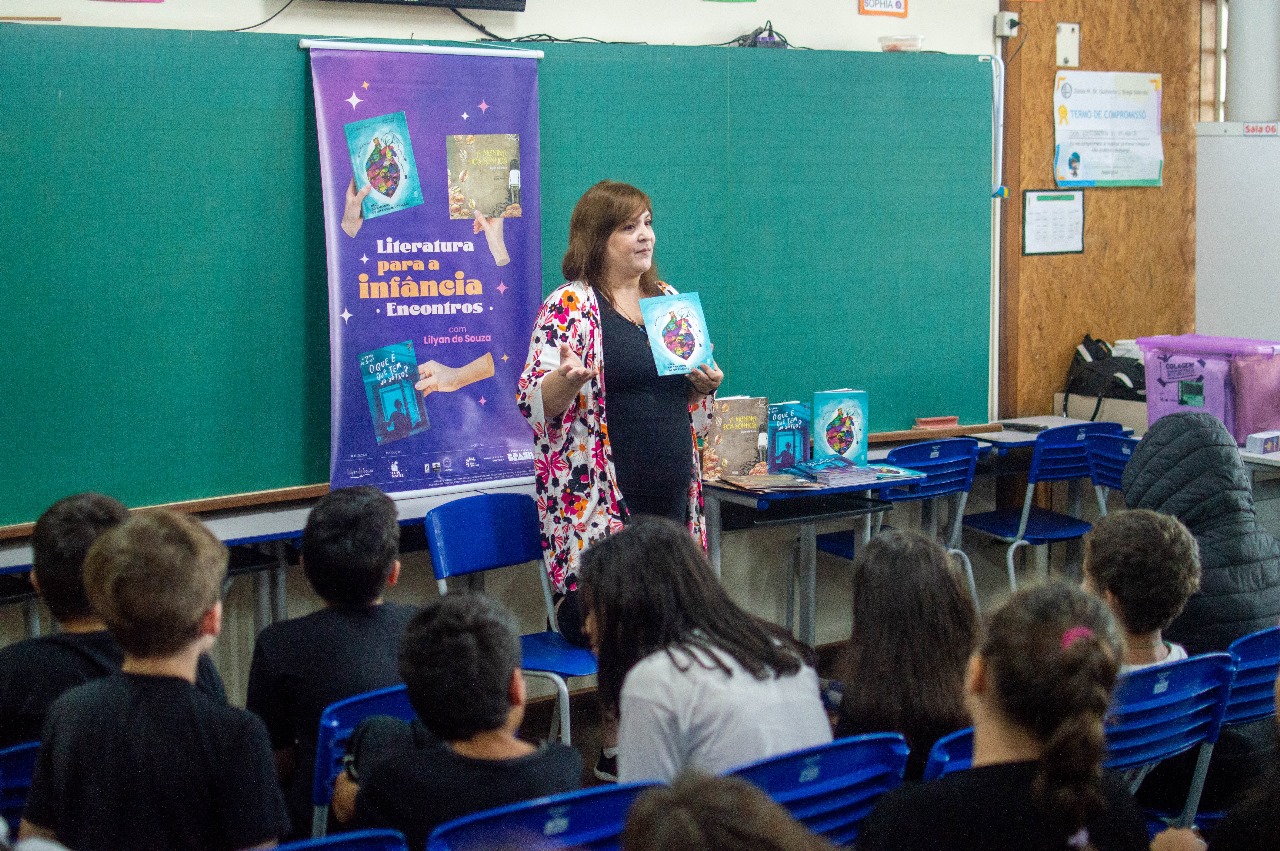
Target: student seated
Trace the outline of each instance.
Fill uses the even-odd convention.
[[[760,789],[742,778],[706,775],[693,770],[682,772],[671,785],[650,788],[637,797],[629,812],[622,836],[621,851],[745,851],[834,851],[834,846],[798,822],[781,806],[772,800]]]
[[[1121,656],[1120,634],[1102,602],[1079,588],[1063,582],[1052,582],[1015,593],[991,618],[984,642],[969,662],[965,686],[974,732],[973,767],[928,783],[903,786],[881,799],[857,840],[858,851],[916,851],[989,849],[995,851],[1144,851],[1147,847],[1146,824],[1121,782],[1102,776],[1101,765],[1105,749],[1103,726]]]
[[[385,827],[403,832],[411,849],[422,849],[435,827],[465,815],[516,802],[579,789],[583,763],[579,752],[558,742],[537,747],[516,737],[525,712],[526,691],[521,667],[521,645],[514,616],[483,594],[452,593],[431,602],[410,622],[400,649],[400,673],[408,689],[408,698],[419,719],[412,727],[386,719],[379,737],[365,735],[354,756],[355,780],[344,771],[335,785],[334,810],[339,819],[361,828]]]
[[[1163,640],[1162,632],[1181,612],[1188,599],[1198,590],[1201,571],[1196,541],[1184,525],[1174,517],[1143,509],[1113,513],[1098,519],[1084,538],[1083,584],[1086,589],[1103,599],[1114,616],[1124,636],[1125,650],[1121,673],[1188,658],[1183,646]]]
[[[810,652],[781,630],[743,611],[729,599],[700,547],[684,527],[665,519],[641,516],[620,531],[593,544],[583,555],[581,586],[586,609],[585,627],[599,658],[598,692],[605,709],[619,718],[618,766],[620,783],[650,780],[669,782],[686,766],[716,774],[769,757],[831,741],[832,731],[821,701],[816,672],[808,661]]]
[[[301,563],[307,578],[326,606],[312,614],[270,625],[258,635],[251,664],[246,705],[267,723],[296,837],[311,835],[311,792],[319,719],[325,707],[339,700],[400,682],[395,658],[405,627],[417,609],[406,605],[383,602],[383,593],[399,579],[399,524],[394,502],[375,487],[355,487],[333,491],[320,499],[310,512],[302,539]]]
[[[124,670],[71,689],[51,707],[19,836],[53,839],[79,851],[228,851],[272,845],[288,828],[287,812],[276,781],[267,733],[258,717],[210,698],[195,687],[198,656],[211,647],[221,629],[222,607],[220,596],[228,561],[228,550],[197,519],[160,509],[134,517],[102,535],[89,552],[84,571],[85,588],[95,608],[125,651]]]
[[[919,533],[892,529],[877,535],[859,552],[853,566],[853,612],[851,637],[840,666],[844,684],[836,737],[888,731],[903,733],[910,748],[906,776],[909,780],[921,777],[931,747],[941,737],[970,725],[963,689],[965,667],[978,639],[978,620],[969,592],[941,544]]]
[[[45,511],[37,521],[32,537],[33,565],[31,580],[60,628],[56,634],[27,639],[0,650],[0,748],[38,739],[49,707],[65,690],[120,670],[125,655],[99,616],[93,611],[85,591],[82,573],[87,551],[100,534],[121,524],[129,517],[126,507],[111,497],[95,493],[83,493],[64,498]],[[209,656],[200,656],[198,686],[219,701],[226,701],[223,683]]]

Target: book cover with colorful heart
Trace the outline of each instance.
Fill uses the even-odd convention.
[[[709,364],[712,360],[711,345],[698,292],[678,294],[640,299],[639,304],[659,376],[687,374],[701,364]]]
[[[423,204],[423,197],[404,111],[344,124],[344,130],[351,158],[357,191],[369,185],[372,189],[363,201],[363,213],[365,220]]]
[[[868,396],[865,391],[845,389],[815,392],[812,410],[813,458],[817,459],[838,455],[861,465],[866,465],[867,455]]]
[[[377,441],[380,445],[428,430],[430,426],[423,398],[414,388],[418,377],[418,367],[412,339],[400,343],[386,346],[360,354],[359,365]]]

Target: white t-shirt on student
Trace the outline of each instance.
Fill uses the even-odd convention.
[[[1141,664],[1125,664],[1121,665],[1119,673],[1124,674],[1129,672],[1171,663],[1187,659],[1188,655],[1183,646],[1171,642],[1165,641],[1166,648],[1168,649],[1168,654],[1166,658],[1158,662]]]
[[[711,662],[704,651],[688,652],[676,648],[674,662],[666,651],[655,652],[637,663],[626,676],[621,693],[619,727],[619,781],[624,783],[644,780],[671,781],[684,767],[693,766],[713,775],[769,757],[832,741],[831,727],[821,702],[816,671],[805,665],[794,675],[758,680],[727,653],[717,653],[732,673],[728,675]]]

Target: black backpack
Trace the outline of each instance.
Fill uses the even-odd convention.
[[[1066,416],[1069,395],[1097,397],[1096,403],[1090,420],[1096,420],[1104,398],[1146,402],[1145,370],[1141,361],[1135,358],[1114,356],[1109,344],[1086,335],[1078,347],[1068,371],[1063,401],[1063,416]]]

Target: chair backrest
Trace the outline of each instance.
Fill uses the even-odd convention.
[[[619,847],[621,835],[631,804],[641,791],[658,784],[647,782],[600,786],[501,807],[457,819],[435,828],[427,844],[428,851],[483,851],[496,848],[547,849],[583,849],[587,851],[610,851]]]
[[[1121,770],[1147,766],[1205,743],[1215,743],[1224,717],[1233,675],[1232,657],[1225,653],[1213,653],[1129,672],[1119,679],[1105,725],[1107,744],[1106,768]]]
[[[1223,722],[1224,726],[1246,723],[1275,715],[1276,711],[1274,685],[1280,673],[1280,625],[1247,635],[1232,642],[1228,649],[1234,661],[1235,671]]]
[[[0,749],[0,815],[9,823],[10,837],[16,838],[19,823],[30,788],[36,760],[39,751],[40,743],[35,741]]]
[[[893,449],[887,456],[887,463],[919,471],[927,476],[926,481],[878,490],[878,498],[890,501],[917,500],[969,491],[972,486],[980,444],[975,439],[961,437],[915,443]]]
[[[959,730],[938,739],[931,749],[923,774],[923,781],[930,781],[953,772],[968,769],[971,765],[973,757],[973,731],[971,727]]]
[[[427,512],[424,522],[434,574],[437,580],[540,560],[542,556],[540,529],[536,505],[532,497],[525,494],[490,494],[486,493],[454,500]]]
[[[876,733],[851,737],[758,762],[729,772],[758,786],[808,828],[840,846],[852,844],[864,819],[869,815],[879,797],[901,784],[909,749],[902,735],[895,733]]]
[[[407,841],[403,835],[394,830],[378,829],[349,832],[326,837],[300,840],[276,846],[278,851],[408,851]]]
[[[1044,481],[1055,481],[1090,477],[1088,440],[1091,435],[1102,434],[1120,434],[1123,428],[1117,423],[1106,423],[1101,422],[1062,426],[1048,429],[1037,434],[1028,476],[1029,484]]]
[[[404,685],[396,685],[360,694],[334,703],[324,709],[319,723],[312,800],[315,807],[327,807],[331,800],[334,782],[341,769],[341,762],[352,733],[361,721],[374,715],[386,715],[411,722],[416,716],[408,701],[407,690]]]
[[[1141,441],[1119,434],[1095,434],[1088,435],[1087,442],[1090,475],[1094,485],[1116,490],[1120,489],[1124,470],[1134,450]]]

